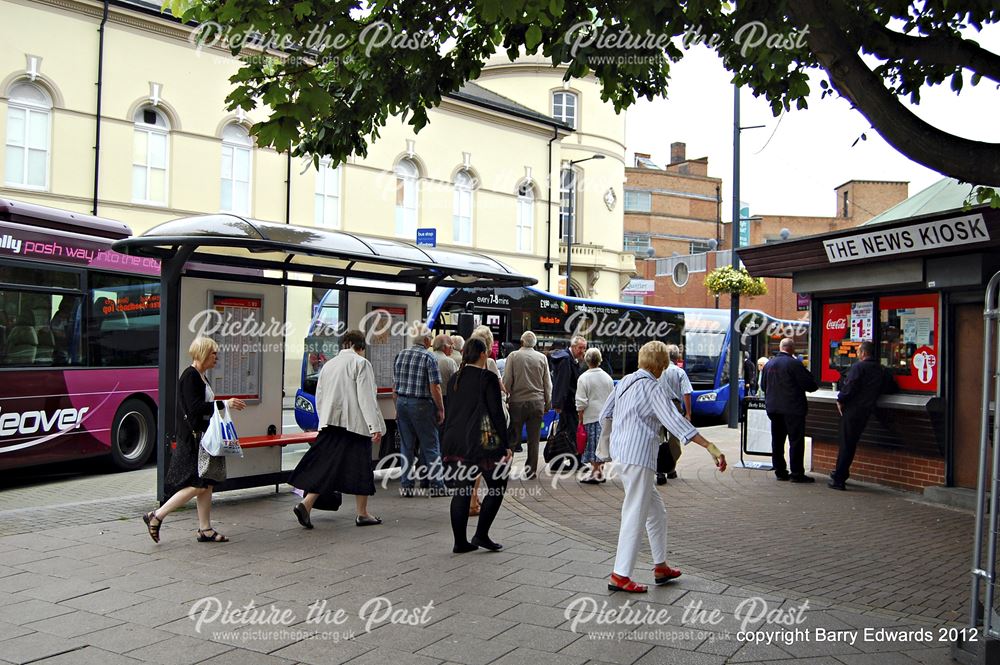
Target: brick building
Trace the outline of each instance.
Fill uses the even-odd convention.
[[[708,158],[687,159],[685,143],[671,144],[671,162],[664,167],[657,166],[646,153],[635,153],[635,165],[626,169],[624,232],[624,250],[635,253],[638,278],[654,281],[655,293],[644,296],[623,296],[623,300],[658,306],[687,307],[729,307],[729,296],[716,297],[705,290],[704,279],[715,267],[731,264],[732,224],[721,222],[721,197],[722,179],[708,176]],[[908,182],[851,180],[835,188],[835,215],[828,217],[784,215],[753,215],[743,223],[749,225],[749,245],[759,245],[787,238],[798,238],[858,226],[907,198]],[[765,311],[780,318],[796,319],[804,316],[797,308],[797,299],[788,280],[767,277],[768,295],[744,299],[743,306]]]

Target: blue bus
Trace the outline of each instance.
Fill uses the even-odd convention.
[[[667,308],[590,300],[553,294],[533,287],[511,288],[452,288],[435,290],[430,299],[427,324],[433,331],[466,336],[476,325],[488,325],[500,350],[507,341],[519,346],[520,334],[529,329],[538,335],[538,350],[545,354],[556,340],[568,341],[575,333],[587,338],[589,345],[601,349],[605,368],[615,381],[637,369],[638,348],[654,339],[679,345],[683,354],[683,366],[693,386],[692,411],[696,418],[723,418],[730,391],[727,357],[731,332],[729,310],[702,308]],[[805,320],[781,320],[756,310],[742,310],[735,329],[741,337],[741,374],[738,385],[742,398],[745,383],[756,383],[756,359],[775,355],[781,337],[793,337],[804,354],[808,347],[809,322]],[[296,396],[296,421],[304,430],[317,428],[314,400],[316,378],[324,360],[336,354],[336,349],[311,346],[303,356],[302,385]],[[313,320],[330,322],[336,315],[337,291],[330,291],[319,301]],[[546,415],[543,436],[554,417],[554,411]]]

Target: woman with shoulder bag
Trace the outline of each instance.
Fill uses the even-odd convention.
[[[442,457],[456,481],[452,484],[456,491],[452,498],[450,511],[454,540],[453,553],[469,552],[481,547],[496,552],[503,547],[489,538],[489,530],[499,511],[506,488],[512,454],[506,443],[506,426],[498,377],[487,369],[487,348],[484,340],[474,337],[467,341],[463,351],[463,366],[451,379],[448,390],[450,403],[445,425]],[[467,538],[469,510],[475,478],[481,473],[487,487],[487,495],[482,501],[475,535],[470,542]]]
[[[478,338],[485,344],[487,356],[485,368],[494,374],[500,379],[501,403],[504,413],[505,421],[509,426],[509,414],[507,404],[507,390],[502,381],[502,376],[497,363],[490,355],[493,348],[494,340],[492,332],[487,325],[479,325],[474,329],[470,338]],[[477,477],[471,494],[471,498],[469,516],[480,516],[481,504],[479,497],[479,492],[481,484],[481,477]]]
[[[210,456],[200,444],[214,410],[223,404],[216,400],[205,373],[216,365],[219,345],[212,339],[199,336],[192,343],[188,351],[194,362],[180,375],[177,399],[177,442],[170,458],[165,480],[167,489],[178,488],[160,508],[145,514],[143,520],[153,541],[158,543],[160,527],[166,516],[187,503],[192,498],[196,498],[199,524],[197,542],[228,542],[228,538],[212,528],[210,515],[213,485],[224,481],[226,477],[225,457]],[[243,400],[231,397],[224,402],[230,409],[241,410],[246,406]]]
[[[378,405],[376,383],[373,367],[365,357],[366,341],[364,333],[359,330],[349,330],[341,340],[341,352],[324,365],[319,374],[316,391],[316,402],[320,431],[315,442],[301,459],[287,482],[305,493],[304,499],[291,510],[302,527],[312,530],[311,514],[312,508],[323,509],[321,502],[331,499],[337,493],[355,495],[356,511],[355,526],[381,525],[382,519],[368,512],[368,497],[376,493],[372,464],[372,445],[379,445],[387,429]]]

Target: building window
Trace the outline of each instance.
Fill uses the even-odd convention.
[[[418,210],[419,172],[414,162],[408,159],[402,159],[395,168],[396,178],[396,202],[395,217],[396,235],[415,240],[418,223]]]
[[[651,237],[647,234],[642,234],[626,233],[624,236],[623,251],[639,254],[646,255],[651,246]]]
[[[316,173],[314,203],[314,225],[332,228],[340,228],[340,191],[341,167],[332,168],[330,161],[322,160]]]
[[[167,200],[168,136],[169,126],[163,114],[152,108],[142,108],[136,111],[133,120],[135,124],[134,131],[132,169],[132,202],[160,205],[165,205]]]
[[[457,244],[472,245],[473,212],[473,199],[474,179],[467,171],[461,170],[456,174],[454,184],[453,233],[453,241]]]
[[[220,207],[221,211],[242,214],[250,214],[250,200],[251,158],[252,142],[246,128],[236,124],[229,124],[223,131]]]
[[[706,253],[714,249],[714,243],[710,240],[694,240],[689,242],[689,253],[693,255],[698,254]]]
[[[621,302],[625,304],[630,304],[645,305],[645,295],[621,295]]]
[[[575,129],[577,128],[577,94],[570,92],[554,92],[552,96],[552,114],[554,118],[566,124]]]
[[[44,189],[48,187],[48,171],[50,144],[50,113],[52,106],[49,96],[38,86],[28,83],[18,83],[11,88],[8,97],[7,127],[5,158],[5,184],[9,185]]]
[[[577,235],[577,180],[576,173],[570,168],[565,168],[561,170],[560,187],[560,237],[563,241],[575,242]]]
[[[518,252],[533,252],[534,221],[534,192],[531,183],[524,183],[518,189],[516,231],[516,246]]]
[[[686,263],[682,261],[675,262],[671,276],[675,285],[679,287],[684,287],[688,282],[690,271]]]
[[[651,192],[633,191],[626,190],[624,194],[624,208],[625,212],[651,212]]]

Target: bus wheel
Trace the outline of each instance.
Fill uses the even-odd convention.
[[[131,399],[123,403],[116,414],[112,428],[111,455],[114,465],[121,470],[134,470],[142,467],[153,453],[156,436],[156,424],[153,412],[145,402],[137,399]]]

